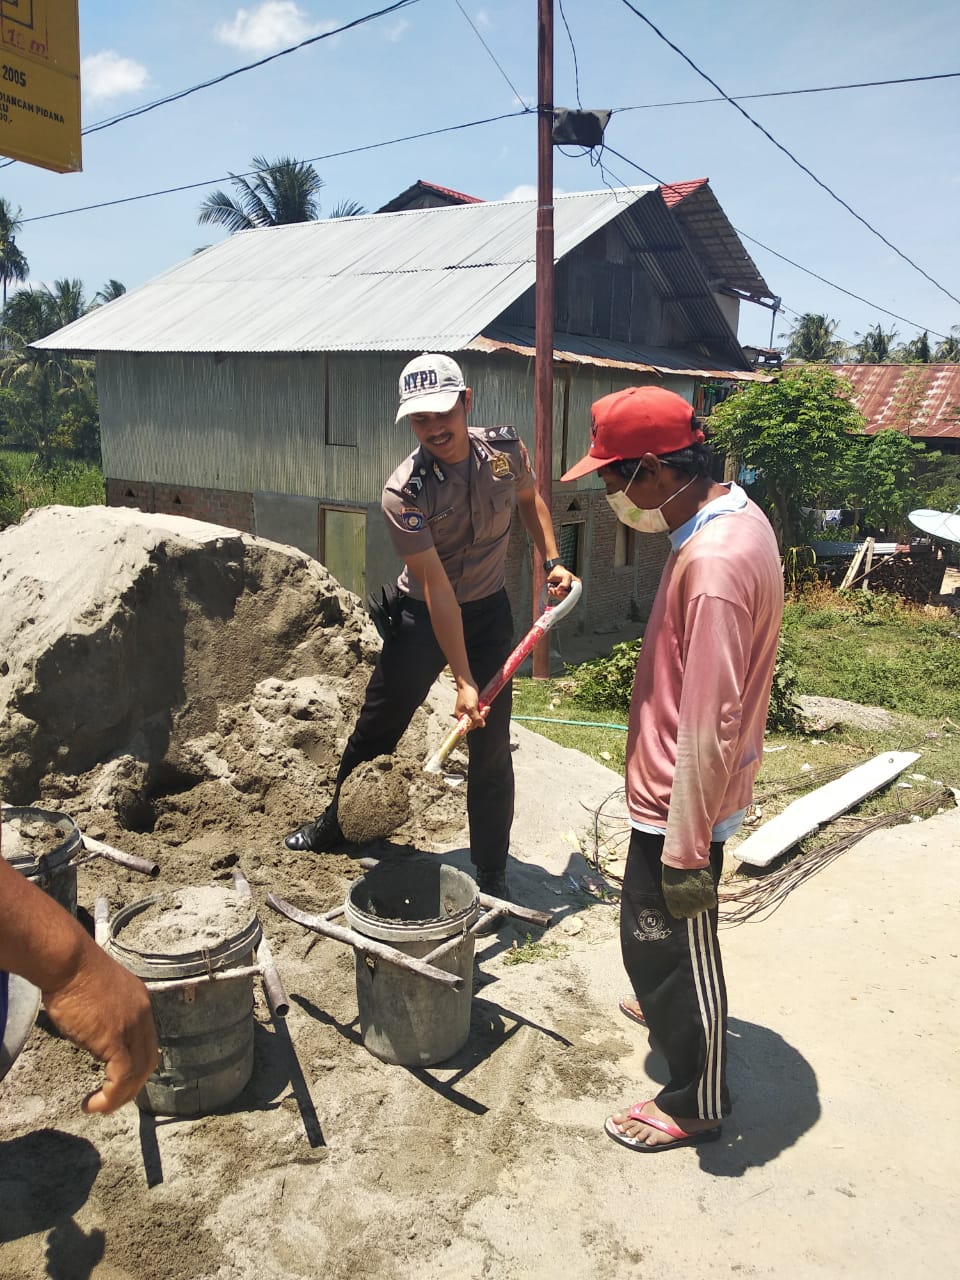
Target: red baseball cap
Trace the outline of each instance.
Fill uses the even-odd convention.
[[[592,404],[591,443],[588,454],[561,476],[561,482],[572,481],[609,464],[651,453],[659,456],[681,450],[704,440],[704,433],[695,425],[693,406],[676,393],[657,386],[628,387],[601,398]]]

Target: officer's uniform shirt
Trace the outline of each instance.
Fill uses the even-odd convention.
[[[471,448],[464,464],[441,464],[424,445],[416,449],[395,471],[384,486],[381,505],[393,545],[403,559],[435,547],[459,603],[482,599],[500,590],[504,586],[505,564],[511,520],[518,493],[533,488],[534,478],[526,448],[513,425],[487,428],[468,428]],[[416,599],[424,599],[422,587],[405,566],[398,580],[399,590]]]

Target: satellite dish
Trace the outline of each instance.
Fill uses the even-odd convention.
[[[940,511],[924,509],[919,509],[909,513],[908,518],[913,525],[927,535],[944,541],[960,544],[960,512],[947,513]]]

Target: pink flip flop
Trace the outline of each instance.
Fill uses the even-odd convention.
[[[636,1011],[630,1007],[632,1003],[637,1003],[636,996],[631,993],[620,998],[618,1003],[618,1007],[622,1014],[630,1020],[637,1023],[642,1026],[646,1027],[647,1023],[642,1011]]]
[[[622,1133],[611,1115],[604,1123],[604,1130],[609,1137],[620,1144],[638,1153],[659,1153],[679,1147],[696,1145],[717,1140],[722,1135],[720,1126],[713,1128],[689,1133],[670,1122],[645,1114],[643,1109],[652,1099],[632,1106],[628,1114],[631,1119],[639,1120],[650,1127],[666,1134],[673,1140],[667,1143],[652,1145]]]

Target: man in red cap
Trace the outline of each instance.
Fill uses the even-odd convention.
[[[608,1117],[604,1129],[611,1138],[638,1153],[654,1153],[716,1139],[730,1106],[725,1077],[727,1002],[717,932],[717,887],[722,867],[723,843],[741,824],[759,770],[783,604],[783,581],[777,543],[767,518],[736,484],[720,484],[711,477],[711,456],[690,404],[666,388],[632,387],[594,402],[589,453],[561,478],[566,482],[597,471],[618,520],[641,533],[667,533],[671,547],[643,639],[635,676],[626,753],[626,795],[632,830],[621,900],[621,947],[624,964],[651,1035],[666,1056],[671,1078],[655,1098]]]

